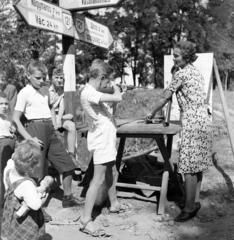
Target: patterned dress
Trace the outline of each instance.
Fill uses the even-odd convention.
[[[16,212],[21,206],[19,199],[15,196],[14,191],[23,181],[28,180],[32,180],[28,178],[24,178],[17,181],[11,184],[9,180],[9,176],[7,176],[7,180],[9,184],[9,188],[5,195],[5,199],[3,213],[1,228],[1,236],[2,240],[39,240],[45,233],[44,218],[41,208],[37,211],[30,210],[25,216],[16,219]]]
[[[178,165],[178,172],[183,174],[188,173],[196,173],[201,172],[207,169],[212,162],[211,153],[212,155],[212,121],[210,116],[209,116],[205,102],[206,97],[204,89],[204,80],[200,72],[192,65],[188,64],[182,69],[176,72],[171,83],[169,85],[167,89],[172,91],[176,93],[177,98],[179,106],[181,111],[182,117],[182,123],[181,142],[179,158]]]

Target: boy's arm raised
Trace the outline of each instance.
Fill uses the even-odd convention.
[[[21,111],[14,110],[13,115],[13,120],[17,127],[17,130],[24,139],[31,139],[41,146],[43,146],[43,142],[37,138],[36,137],[32,137],[26,130],[20,120],[20,119],[23,114]]]
[[[103,93],[100,99],[101,102],[119,102],[123,99],[122,98],[123,93],[121,93],[119,87],[115,85],[112,87],[114,88],[114,92],[113,94],[109,94]]]

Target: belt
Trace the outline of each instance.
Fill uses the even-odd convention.
[[[40,119],[31,119],[27,121],[29,122],[52,122],[52,119],[50,118],[42,118]]]

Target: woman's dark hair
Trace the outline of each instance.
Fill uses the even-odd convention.
[[[181,50],[181,54],[184,60],[188,63],[192,63],[196,60],[198,56],[196,54],[196,45],[193,43],[189,41],[180,41],[175,44],[174,48],[177,48]]]

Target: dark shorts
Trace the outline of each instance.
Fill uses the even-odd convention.
[[[38,176],[34,176],[40,179],[42,178],[47,174],[48,170],[48,161],[54,166],[59,173],[62,173],[74,170],[76,167],[73,162],[71,158],[67,152],[64,146],[64,145],[58,137],[53,126],[52,121],[38,121],[34,122],[30,122],[26,124],[26,129],[28,132],[32,137],[36,137],[41,140],[44,144],[44,146],[42,152],[42,161],[40,165],[39,170]]]

